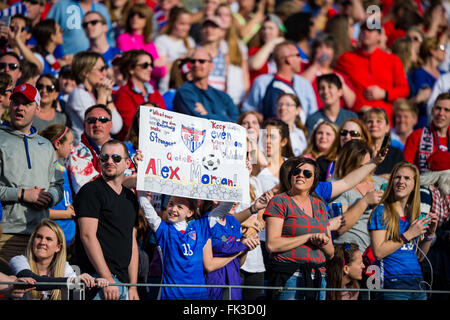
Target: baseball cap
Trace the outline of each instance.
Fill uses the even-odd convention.
[[[449,170],[450,168],[450,152],[446,151],[439,150],[434,152],[430,155],[426,161],[428,168],[432,171],[442,171]]]
[[[12,99],[16,96],[20,94],[21,94],[31,102],[35,101],[39,106],[40,104],[41,97],[38,91],[33,85],[26,83],[19,85],[15,87],[11,96],[10,99]]]
[[[202,25],[203,26],[208,22],[212,23],[218,27],[222,29],[226,28],[225,27],[224,24],[222,20],[219,16],[211,15],[209,16],[208,16],[203,20]]]

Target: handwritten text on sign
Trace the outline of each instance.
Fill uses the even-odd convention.
[[[141,190],[198,199],[240,202],[249,203],[249,173],[245,165],[247,147],[246,142],[246,132],[244,128],[234,123],[203,119],[152,107],[142,106],[140,110],[140,124],[139,147],[144,153],[144,162],[139,166],[137,188]]]

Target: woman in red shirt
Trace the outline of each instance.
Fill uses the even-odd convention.
[[[151,101],[160,107],[166,109],[164,101],[161,95],[150,83],[151,74],[153,67],[153,57],[147,52],[143,50],[130,50],[124,54],[120,61],[120,71],[128,80],[126,84],[119,88],[115,95],[114,100],[115,105],[123,120],[123,126],[118,135],[119,140],[123,140],[127,134],[134,115],[140,105],[147,101]]]

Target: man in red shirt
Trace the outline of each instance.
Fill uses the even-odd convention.
[[[421,173],[429,170],[427,169],[426,161],[432,153],[438,150],[445,151],[450,158],[450,131],[449,127],[450,123],[450,92],[440,94],[437,98],[431,111],[432,120],[430,126],[418,129],[412,132],[407,139],[404,150],[404,159],[417,165]]]
[[[405,74],[401,60],[396,55],[381,50],[378,46],[381,39],[381,30],[370,26],[365,22],[361,25],[360,40],[360,46],[353,51],[343,53],[337,61],[336,70],[345,74],[352,82],[356,95],[356,100],[352,110],[358,112],[362,112],[368,108],[379,107],[386,111],[392,126],[392,102],[399,98],[406,98],[409,93],[409,88],[407,78]]]

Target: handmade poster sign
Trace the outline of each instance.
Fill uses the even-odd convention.
[[[203,119],[161,109],[153,107],[141,106],[140,113],[139,148],[144,152],[144,160],[138,169],[137,189],[165,194],[198,199],[249,203],[249,173],[246,167],[246,132],[244,128],[234,123]]]

